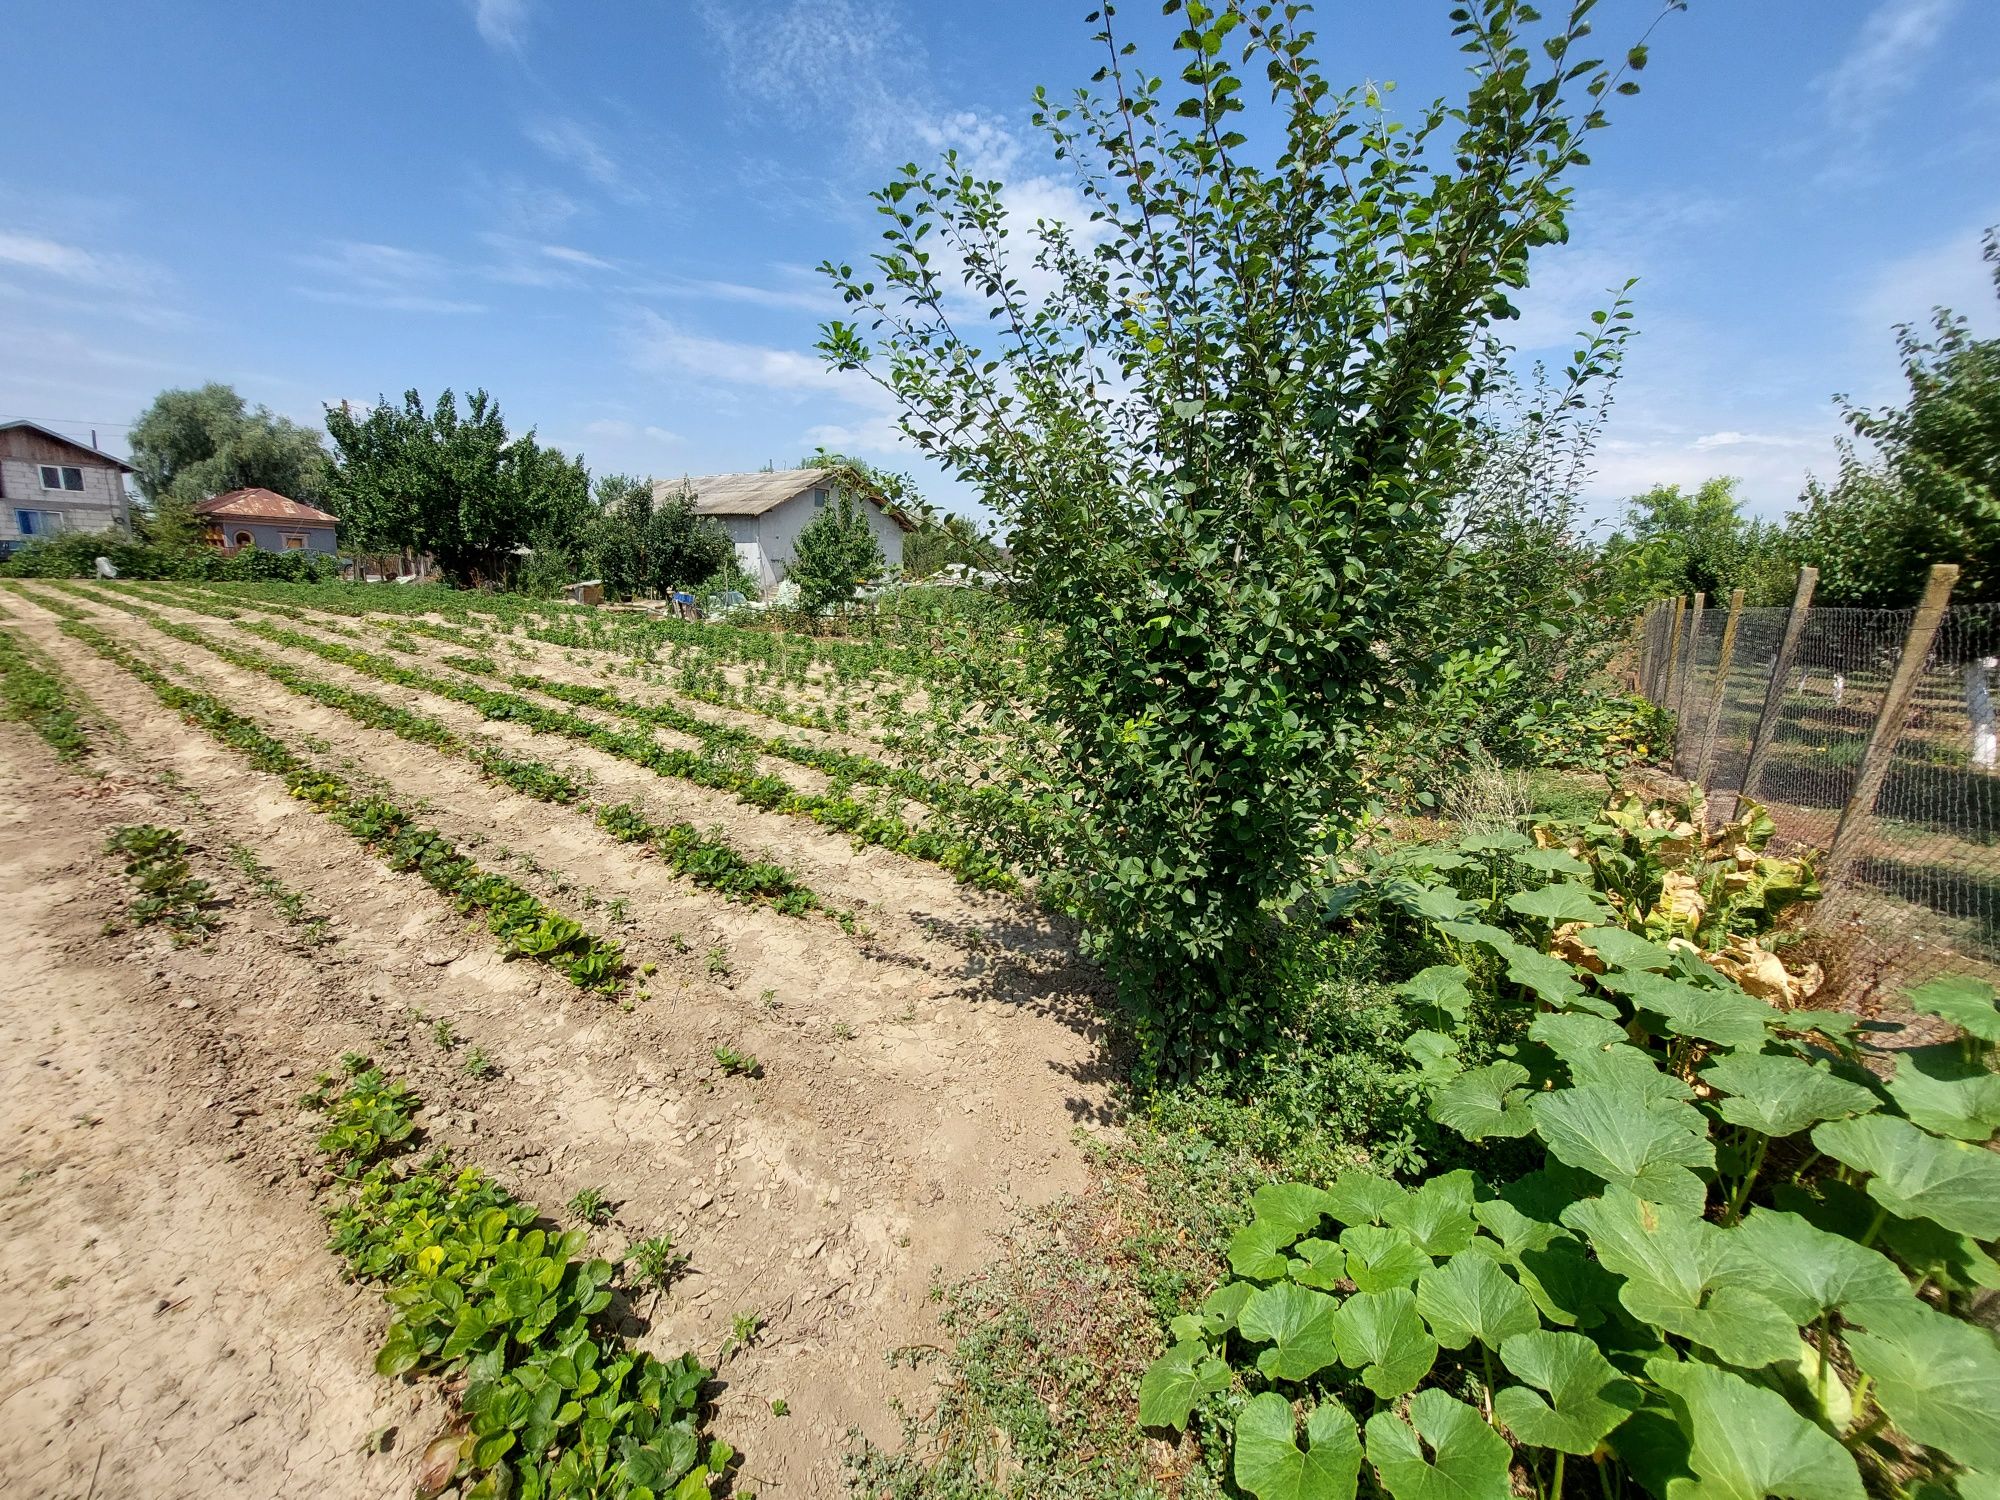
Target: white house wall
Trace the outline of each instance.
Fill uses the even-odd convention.
[[[755,518],[756,544],[761,554],[756,571],[765,589],[773,588],[788,574],[796,553],[797,538],[818,512],[813,491],[805,491]],[[862,508],[888,565],[900,566],[904,532],[879,506],[864,502]]]

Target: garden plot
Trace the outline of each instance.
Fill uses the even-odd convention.
[[[116,862],[94,852],[111,818],[77,817],[51,753],[11,725],[1,742],[34,820],[71,819],[74,856],[104,870],[59,940],[33,939],[55,973],[122,977],[102,1004],[156,1023],[158,1111],[198,1140],[241,1133],[207,1120],[208,1081],[190,1089],[202,1034],[225,1035],[224,1063],[263,1089],[254,1122],[275,1166],[219,1162],[230,1192],[289,1215],[316,1252],[313,1181],[298,1170],[313,1131],[291,1108],[308,1077],[348,1050],[373,1056],[425,1098],[424,1126],[569,1225],[558,1205],[594,1189],[610,1204],[610,1222],[590,1230],[595,1252],[616,1259],[628,1243],[665,1232],[689,1262],[683,1277],[631,1303],[637,1341],[667,1359],[689,1349],[712,1363],[744,1313],[762,1330],[723,1362],[710,1429],[743,1451],[740,1484],[767,1494],[836,1493],[849,1429],[893,1438],[892,1397],[920,1404],[929,1375],[886,1364],[893,1350],[940,1342],[927,1296],[935,1267],[957,1274],[983,1261],[1015,1211],[1077,1186],[1083,1171],[1071,1127],[1104,1114],[1088,1008],[1088,978],[1029,908],[878,848],[853,853],[839,833],[740,808],[735,815],[822,854],[782,856],[845,901],[874,883],[909,902],[873,904],[874,940],[856,940],[825,915],[794,916],[726,900],[608,837],[584,809],[532,800],[481,780],[467,761],[369,727],[132,617],[71,595],[39,590],[10,595],[11,622],[127,740],[90,758],[114,796],[153,801],[145,821],[187,829],[198,873],[228,897],[206,942],[175,948],[154,932],[102,934],[120,899]],[[169,681],[212,696],[297,753],[387,795],[473,858],[622,945],[633,968],[615,994],[585,992],[545,965],[506,961],[493,936],[411,872],[391,869],[270,776],[161,703],[152,687],[60,626],[57,611],[80,604],[92,627]],[[313,1261],[341,1304],[357,1398],[387,1407],[415,1392],[367,1373],[381,1315],[339,1288],[331,1256]],[[359,1444],[388,1418],[324,1432],[303,1416],[312,1442],[354,1454],[362,1478],[328,1493],[385,1493],[408,1480],[409,1446],[362,1461]],[[225,855],[234,842],[323,921],[328,942],[312,947]],[[18,1257],[24,1277],[61,1277],[61,1245],[35,1241]],[[20,1359],[69,1358],[67,1345],[29,1327],[14,1351]],[[107,1476],[144,1474],[137,1451],[108,1438]],[[210,1187],[175,1209],[187,1225],[205,1225]],[[716,1050],[756,1057],[759,1077],[727,1072]],[[530,734],[522,753],[592,754]],[[119,1119],[139,1108],[115,1079],[104,1086]],[[295,652],[291,665],[331,679],[344,669]],[[402,1442],[421,1448],[431,1417],[409,1417]],[[67,1203],[60,1175],[41,1190],[58,1220]],[[402,695],[405,705],[446,718],[457,706]],[[263,1326],[255,1284],[244,1298],[246,1326]],[[475,1079],[465,1067],[475,1050],[497,1072]],[[492,728],[465,714],[455,733]]]

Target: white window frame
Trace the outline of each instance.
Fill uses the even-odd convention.
[[[24,538],[58,535],[65,529],[66,518],[64,512],[23,507],[17,507],[14,512],[18,535]]]
[[[39,464],[38,468],[41,487],[45,492],[59,492],[82,493],[84,486],[82,467],[53,464]],[[75,476],[75,484],[68,483],[70,476]],[[54,475],[54,483],[49,482]]]

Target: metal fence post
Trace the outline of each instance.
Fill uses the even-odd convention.
[[[1827,871],[1836,878],[1851,859],[1860,840],[1872,823],[1875,805],[1891,765],[1904,721],[1960,570],[1955,564],[1934,564],[1885,696],[1870,734],[1854,790],[1842,812],[1827,859]]]
[[[1699,648],[1699,632],[1707,595],[1698,590],[1693,596],[1688,618],[1683,655],[1677,671],[1677,687],[1673,708],[1676,718],[1676,744],[1675,765],[1676,771],[1683,771],[1688,763],[1682,752],[1689,742],[1686,732],[1688,713],[1688,701],[1692,693]]]
[[[1816,587],[1817,568],[1804,566],[1800,571],[1795,595],[1744,770],[1731,813],[1732,820],[1739,814],[1744,801],[1754,795],[1755,780],[1774,740],[1786,687]]]
[[[1732,589],[1716,672],[1716,678],[1696,772],[1692,782],[1705,793],[1716,753],[1719,725],[1728,687],[1728,679],[1745,591],[1741,587]]]

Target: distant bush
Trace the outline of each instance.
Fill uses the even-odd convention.
[[[74,532],[32,542],[0,564],[0,576],[26,578],[92,577],[97,557],[107,557],[122,578],[149,580],[322,582],[339,578],[340,564],[334,556],[293,551],[263,551],[250,547],[229,555],[206,549],[176,549],[131,542],[108,534]]]

